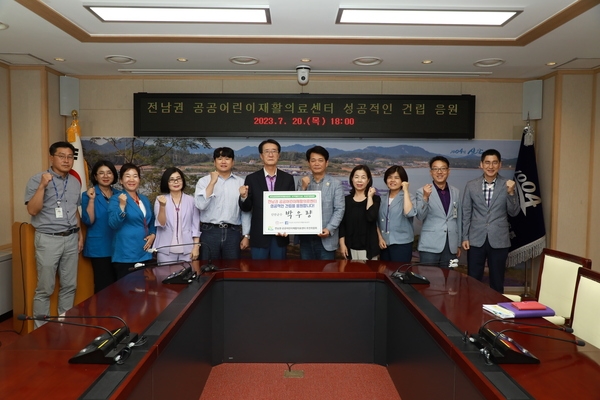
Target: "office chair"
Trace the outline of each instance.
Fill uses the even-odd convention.
[[[535,297],[537,301],[551,308],[555,311],[555,316],[543,318],[557,325],[565,325],[571,314],[578,272],[580,268],[591,270],[592,260],[548,248],[544,248],[542,252],[536,291]],[[504,295],[508,297],[513,301],[520,301],[520,297]]]
[[[600,314],[600,273],[590,269],[580,268],[577,277],[575,296],[571,316],[571,326],[576,336],[581,339],[599,348],[600,348],[600,318],[597,318]]]

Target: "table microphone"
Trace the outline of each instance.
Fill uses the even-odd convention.
[[[131,332],[129,327],[125,321],[121,317],[113,315],[105,315],[101,316],[93,315],[77,315],[73,316],[67,315],[54,316],[44,315],[37,315],[35,317],[45,321],[56,322],[64,322],[60,320],[65,318],[76,319],[92,319],[90,318],[105,319],[109,318],[112,319],[116,319],[122,323],[123,327],[122,329],[118,329],[111,331],[119,343],[126,341],[129,343],[135,343],[138,338],[138,334]],[[27,316],[21,314],[25,317]]]
[[[22,314],[17,316],[17,320],[31,320],[90,328],[100,329],[107,332],[95,338],[79,352],[69,359],[69,363],[76,364],[106,364],[123,363],[131,352],[130,348],[135,344],[129,340],[119,340],[124,334],[126,339],[134,335],[137,341],[137,334],[126,335],[124,333],[127,328],[122,328],[112,331],[103,326],[77,323],[54,319],[51,318],[86,318],[78,316],[68,316],[52,317],[43,315],[41,316],[29,316]],[[85,316],[88,318],[96,318],[91,316]]]
[[[29,316],[24,314],[19,314],[17,317],[18,320],[24,321],[28,320],[58,323],[69,325],[85,327],[100,329],[105,331],[106,333],[93,340],[98,341],[104,341],[110,338],[116,345],[117,341],[116,334],[111,331],[105,327],[97,325],[93,325],[62,321],[48,318],[64,318],[62,317],[51,317],[44,315],[33,316]]]
[[[176,265],[183,264],[188,264],[191,262],[182,260],[165,262],[163,263],[158,263],[158,262],[154,260],[150,260],[146,262],[141,262],[135,263],[133,267],[129,268],[129,271],[136,271],[143,268],[155,268],[159,267]]]
[[[135,263],[133,267],[128,270],[133,271],[139,270],[143,268],[154,268],[166,266],[179,265],[189,265],[186,267],[182,267],[182,269],[178,271],[172,273],[165,278],[161,283],[170,284],[186,284],[190,283],[197,278],[197,273],[193,269],[189,261],[173,261],[162,263],[158,263],[152,259],[150,263]]]
[[[487,360],[499,364],[537,364],[541,361],[527,350],[520,345],[513,339],[505,335],[505,332],[513,332],[570,343],[579,346],[584,346],[585,342],[579,339],[574,340],[555,337],[514,329],[506,329],[498,332],[482,328],[479,333],[479,337],[483,342],[476,343],[480,348],[480,352],[485,356]]]
[[[200,245],[200,243],[193,242],[191,243],[178,244],[161,246],[157,248],[150,248],[146,250],[149,253],[157,253],[159,249],[160,250],[166,248],[174,247]]]
[[[406,264],[398,268],[391,276],[394,278],[398,278],[401,282],[409,284],[429,284],[430,282],[425,276],[418,274],[414,273],[411,269],[415,266],[433,266],[442,268],[441,263],[413,263],[409,264]],[[449,263],[448,268],[456,268],[458,265],[458,259],[451,259]],[[399,269],[407,265],[409,266],[404,272],[400,272]]]

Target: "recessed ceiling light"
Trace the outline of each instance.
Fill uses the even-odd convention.
[[[59,57],[54,58],[55,61],[60,62],[65,62],[66,60],[66,59]]]
[[[0,30],[5,30],[9,28],[9,25],[5,24],[1,22],[0,23]]]
[[[270,11],[267,6],[240,8],[203,8],[181,7],[132,7],[88,6],[88,10],[94,14],[103,22],[142,22],[185,23],[248,23],[271,24]]]
[[[489,58],[487,59],[482,59],[477,61],[472,65],[479,67],[487,68],[494,67],[501,65],[505,63],[505,60],[498,58]]]
[[[361,66],[372,66],[381,64],[383,61],[381,58],[377,57],[358,57],[352,61],[353,64]]]
[[[431,60],[424,60],[423,59],[422,64],[431,64],[434,62]]]
[[[136,62],[136,60],[128,56],[120,55],[110,55],[105,57],[105,61],[117,64],[132,64]]]
[[[411,10],[389,9],[358,9],[340,8],[338,12],[336,23],[343,24],[390,24],[413,25],[460,25],[483,26],[502,26],[520,13],[522,11],[496,10],[439,10],[431,9]]]
[[[186,62],[189,60],[186,58],[177,58],[177,61],[180,62]]]
[[[303,58],[302,57],[301,62],[307,63],[312,61],[311,59],[307,58]]]
[[[259,63],[259,59],[255,58],[256,57],[244,56],[234,56],[229,59],[229,61],[235,64],[240,65],[254,65]]]
[[[557,64],[556,62],[547,62],[546,65],[549,66],[553,66]]]

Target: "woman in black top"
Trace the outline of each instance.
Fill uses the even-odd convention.
[[[380,197],[375,194],[376,190],[372,185],[372,176],[369,168],[365,165],[357,165],[352,171],[350,175],[350,183],[352,187],[349,195],[345,197],[345,213],[340,228],[340,236],[339,243],[340,250],[344,258],[350,258],[356,260],[360,260],[377,259],[380,249],[378,244],[377,225],[378,214],[380,205]]]

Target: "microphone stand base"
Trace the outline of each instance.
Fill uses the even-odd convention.
[[[535,356],[512,339],[500,333],[500,337],[496,337],[499,333],[485,329],[481,329],[478,335],[473,335],[474,339],[483,347],[487,348],[489,352],[489,360],[496,364],[539,364],[540,360]]]
[[[138,339],[138,333],[130,333],[123,337],[120,342],[115,345],[111,337],[105,334],[98,337],[68,360],[70,364],[113,364],[117,362],[117,356],[121,355],[124,350],[130,350],[130,343],[135,343]],[[118,332],[116,329],[113,333]]]
[[[195,278],[196,280],[197,275],[195,271],[193,271],[192,267],[188,267],[181,270],[171,274],[165,278],[162,282],[164,284],[187,284],[191,283]]]
[[[430,281],[424,276],[410,271],[405,273],[397,272],[393,274],[392,273],[392,277],[398,278],[402,283],[411,284],[430,284]]]

